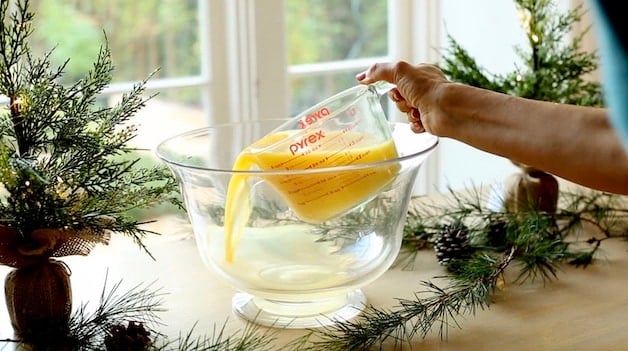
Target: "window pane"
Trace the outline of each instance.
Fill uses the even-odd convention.
[[[388,51],[387,36],[387,1],[379,0],[324,0],[316,1],[286,0],[287,25],[288,29],[287,34],[289,65],[361,58],[386,55]]]
[[[59,65],[70,58],[65,77],[68,81],[74,81],[84,75],[91,66],[96,57],[100,45],[104,43],[106,34],[112,53],[112,57],[115,67],[113,82],[142,80],[151,72],[159,68],[156,78],[198,75],[200,71],[198,14],[198,0],[89,0],[32,0],[30,9],[35,12],[34,31],[31,43],[34,54],[38,55],[55,47],[52,59],[54,65]]]
[[[159,95],[148,101],[145,107],[139,110],[132,120],[133,124],[137,126],[138,130],[137,137],[130,142],[130,145],[140,148],[149,149],[153,149],[162,141],[169,137],[188,131],[206,126],[207,122],[207,118],[202,106],[202,100],[204,95],[208,93],[202,89],[196,88],[180,88],[176,89],[160,90]],[[120,97],[114,97],[109,101],[114,103],[118,101]]]
[[[377,0],[326,0],[305,2],[297,0],[286,0],[288,61],[291,66],[314,64],[310,69],[300,70],[302,74],[290,76],[290,114],[294,115],[322,100],[356,84],[355,75],[365,67],[354,65],[340,69],[334,66],[336,62],[355,60],[388,55],[387,12],[387,1]],[[333,62],[324,68],[316,67],[317,63]]]
[[[69,59],[63,78],[64,83],[71,84],[84,77],[96,60],[100,46],[105,44],[105,37],[111,50],[114,67],[112,83],[125,82],[135,82],[145,79],[153,70],[160,69],[150,80],[199,75],[201,71],[198,0],[89,0],[31,0],[31,9],[35,14],[30,44],[33,54],[37,57],[54,48],[51,58],[53,66],[59,66]],[[159,91],[146,91],[151,95],[157,93],[146,105],[135,114],[130,122],[138,127],[137,137],[129,143],[139,148],[152,149],[165,138],[206,124],[206,113],[203,104],[207,91],[199,87],[181,88],[169,88],[165,82]],[[97,104],[112,106],[120,101],[121,94],[113,93],[99,97]]]
[[[291,79],[291,85],[293,93],[291,99],[291,106],[290,115],[293,116],[301,112],[315,104],[328,98],[340,92],[357,84],[355,77],[358,71],[348,73],[334,74],[332,73]],[[382,99],[382,104],[385,109],[387,108],[388,99]]]

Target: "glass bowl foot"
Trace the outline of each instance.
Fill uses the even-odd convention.
[[[239,316],[254,323],[270,327],[298,329],[303,328],[315,328],[334,324],[340,321],[349,320],[361,314],[366,304],[366,298],[360,288],[345,294],[323,299],[300,301],[288,301],[265,299],[241,292],[235,294],[232,300],[232,306],[235,313]]]

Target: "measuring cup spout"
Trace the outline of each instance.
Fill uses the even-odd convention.
[[[391,90],[397,86],[393,84],[383,80],[374,83],[370,85],[370,88],[373,89],[376,94],[381,97],[382,96],[386,94]]]

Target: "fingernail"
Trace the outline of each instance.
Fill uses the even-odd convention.
[[[423,125],[417,122],[411,122],[410,125],[412,131],[416,133],[421,133],[425,132]]]
[[[362,81],[366,76],[366,72],[361,72],[356,75],[356,79],[359,81]]]
[[[411,111],[411,115],[413,119],[418,120],[416,121],[420,120],[420,114],[418,110],[419,109],[413,108]]]

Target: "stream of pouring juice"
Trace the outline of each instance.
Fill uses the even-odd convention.
[[[292,211],[302,220],[311,223],[321,223],[351,209],[376,193],[393,179],[399,168],[398,164],[381,165],[383,166],[333,172],[323,172],[267,175],[262,177],[285,199]],[[284,143],[284,148],[263,149],[267,146],[289,139],[290,132],[280,132],[264,137],[240,153],[233,166],[233,170],[298,170],[360,164],[391,159],[398,157],[393,139],[377,144],[367,134],[354,132],[340,132],[324,133],[325,142],[320,142],[306,152],[296,153],[293,144]],[[226,248],[225,257],[228,262],[233,261],[235,251],[251,212],[248,184],[249,175],[235,173],[231,178],[227,191],[224,223]]]

